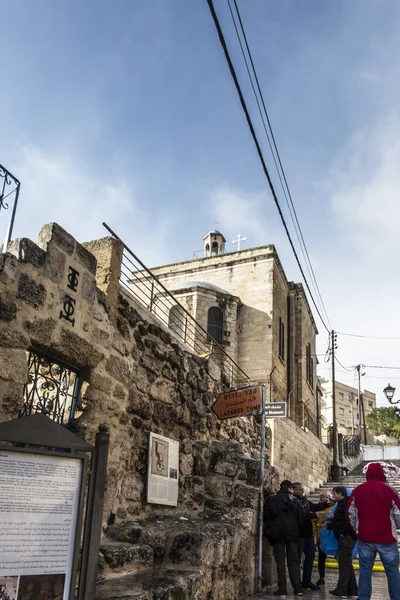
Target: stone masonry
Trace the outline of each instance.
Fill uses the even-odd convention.
[[[251,596],[254,589],[257,508],[260,485],[260,425],[256,418],[235,419],[221,423],[209,409],[213,401],[229,384],[215,360],[199,358],[185,350],[159,323],[119,287],[122,247],[118,242],[109,238],[81,245],[57,224],[43,226],[37,244],[27,239],[14,240],[0,257],[0,421],[16,417],[24,402],[23,392],[27,377],[27,352],[33,349],[78,369],[82,384],[75,424],[76,432],[92,443],[99,424],[106,423],[110,426],[110,447],[104,515],[104,538],[100,560],[102,582],[99,586],[99,599],[128,598],[162,600],[192,598],[196,600],[237,600]],[[145,493],[149,431],[180,441],[178,507],[169,507],[145,503]],[[276,488],[279,474],[267,464],[265,484],[270,491]]]

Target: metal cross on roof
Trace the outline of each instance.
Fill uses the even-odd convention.
[[[247,238],[246,237],[242,237],[240,233],[237,235],[237,239],[232,241],[233,244],[238,244],[237,250],[240,251],[240,246],[241,242],[243,242],[247,240]]]

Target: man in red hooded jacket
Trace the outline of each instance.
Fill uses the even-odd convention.
[[[353,490],[347,509],[347,515],[351,525],[357,535],[360,570],[359,575],[358,600],[370,600],[372,591],[372,570],[377,552],[385,569],[388,585],[390,600],[400,600],[399,554],[398,550],[396,529],[400,527],[400,499],[395,490],[385,483],[386,480],[382,466],[378,463],[371,463],[366,472],[367,481]]]

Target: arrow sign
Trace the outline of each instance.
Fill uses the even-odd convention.
[[[258,414],[261,412],[262,398],[262,390],[261,386],[252,386],[220,394],[217,399],[211,407],[215,414],[221,419],[227,419],[237,417],[243,417],[252,414]]]

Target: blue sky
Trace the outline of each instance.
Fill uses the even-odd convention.
[[[215,220],[229,242],[240,232],[247,237],[246,247],[275,243],[289,279],[301,280],[267,187],[205,0],[56,0],[3,0],[0,45],[2,67],[0,161],[22,181],[21,201],[14,234],[35,239],[43,223],[57,221],[81,241],[103,236],[102,220],[108,222],[149,266],[188,259],[202,246],[202,238]],[[400,159],[400,117],[398,105],[400,82],[399,36],[400,6],[397,0],[338,0],[327,2],[316,0],[239,0],[239,5],[270,116],[303,231],[332,326],[339,331],[379,336],[400,336],[396,296],[400,291],[398,279]],[[339,336],[339,356],[343,364],[400,365],[400,340],[371,340]],[[225,0],[214,1],[258,134],[264,139]],[[395,385],[400,372],[368,369],[362,385],[378,393],[390,380]],[[355,374],[338,372],[338,378],[352,385]],[[321,352],[325,351],[327,335],[319,322]],[[263,140],[266,159],[276,182],[270,155]],[[6,227],[3,214],[0,219],[1,238]]]

